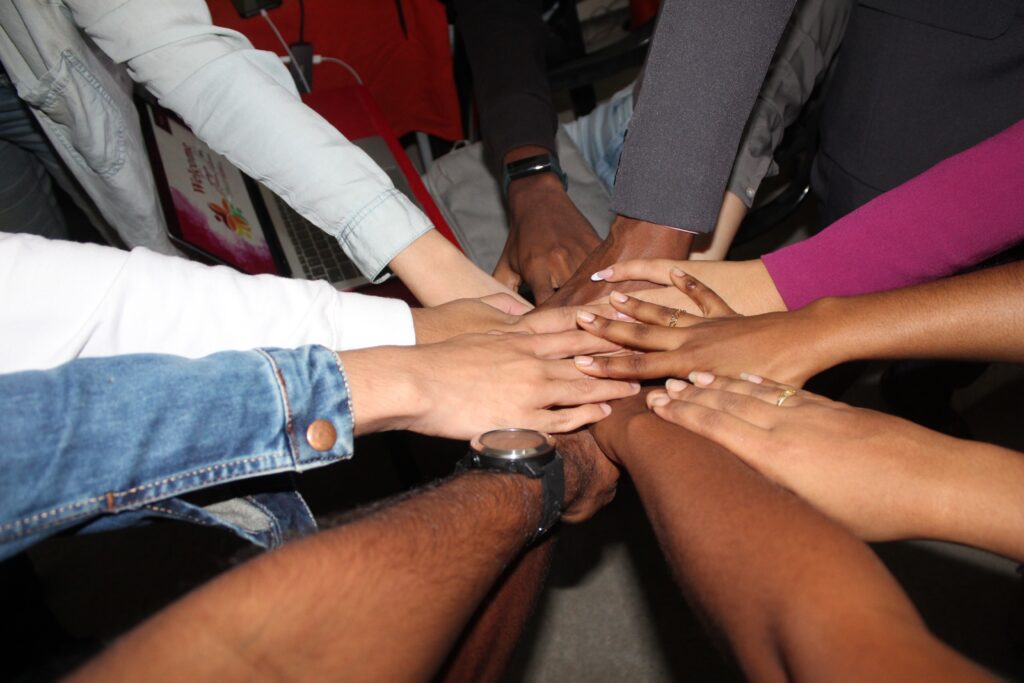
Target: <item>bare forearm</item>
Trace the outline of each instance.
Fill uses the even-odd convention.
[[[390,262],[391,271],[403,282],[422,304],[429,306],[439,305],[455,299],[480,297],[496,293],[506,293],[519,297],[472,263],[464,254],[435,230],[431,230],[416,240]]]
[[[825,299],[806,308],[820,324],[819,329],[828,336],[833,352],[843,355],[837,360],[903,358],[945,358],[995,360],[1018,362],[1024,360],[1024,299],[1019,295],[1024,289],[1024,263],[1015,263],[974,273],[898,290],[842,299]]]
[[[908,600],[867,547],[789,494],[771,484],[723,450],[650,414],[634,418],[615,449],[633,478],[666,555],[688,597],[725,636],[747,674],[755,680],[784,680],[789,673],[799,680],[870,680],[874,663],[862,661],[863,647],[890,656],[885,634],[890,628],[909,633],[931,656],[922,658],[894,651],[892,662],[910,668],[922,680],[943,670],[930,668],[933,661],[962,663],[960,659],[928,637]],[[964,662],[967,672],[977,671]]]
[[[73,678],[77,680],[139,679],[243,681],[272,674],[287,680],[425,681],[434,673],[489,586],[516,554],[538,522],[539,482],[523,478],[472,472],[367,516],[267,554],[213,581],[136,629]],[[181,652],[203,652],[203,656],[181,657]]]
[[[733,241],[747,213],[747,206],[739,197],[731,192],[726,192],[723,201],[713,232],[696,238],[692,247],[691,260],[706,260],[717,261],[725,259]]]
[[[988,550],[1018,561],[1024,561],[1024,506],[1020,505],[1021,493],[1024,489],[1024,454],[988,444],[956,439],[955,456],[944,460],[947,464],[932,478],[941,477],[939,485],[934,487],[932,513],[921,536],[952,541]]]
[[[528,620],[541,593],[555,547],[556,537],[552,535],[520,557],[501,579],[469,625],[440,678],[443,683],[461,683],[465,681],[484,683],[500,680],[517,645]]]

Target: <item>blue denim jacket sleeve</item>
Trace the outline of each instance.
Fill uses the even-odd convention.
[[[182,518],[188,505],[175,507],[176,497],[197,489],[278,472],[300,471],[351,457],[353,450],[352,419],[346,378],[336,353],[322,347],[311,346],[293,350],[262,350],[218,353],[195,361],[166,355],[136,355],[76,360],[52,370],[0,374],[0,435],[4,472],[0,480],[0,560],[56,532],[110,515],[137,518],[139,512]],[[320,419],[331,423],[336,439],[312,439],[322,450],[314,449],[306,435],[310,424]],[[319,422],[320,434],[332,432]]]

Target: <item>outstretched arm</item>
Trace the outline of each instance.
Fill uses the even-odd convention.
[[[582,313],[581,327],[621,345],[652,351],[641,357],[599,357],[582,370],[596,376],[645,378],[667,376],[684,377],[694,370],[709,370],[726,376],[753,372],[799,386],[821,371],[850,360],[901,358],[943,358],[999,360],[1017,362],[1024,359],[1024,307],[1020,295],[1024,285],[1024,264],[1015,263],[902,289],[853,297],[823,299],[796,311],[744,317],[735,316],[726,303],[696,279],[677,270],[668,273],[677,287],[706,318],[681,313],[626,297],[609,299],[615,309],[649,325],[615,321]],[[666,327],[675,315],[674,328]]]
[[[670,379],[667,396],[658,392],[649,398],[660,416],[721,444],[759,472],[785,486],[866,540],[928,538],[951,541],[986,549],[1019,560],[1024,559],[1024,512],[1018,502],[1024,483],[1024,455],[998,446],[948,437],[895,417],[838,403],[802,390],[778,402],[787,388],[756,376],[743,380],[716,378],[700,373],[694,386]]]
[[[539,524],[541,504],[541,481],[515,475],[474,471],[373,508],[351,522],[268,553],[212,581],[137,628],[70,679],[74,681],[138,680],[245,681],[270,677],[286,680],[342,680],[359,683],[427,681],[435,673],[471,614],[501,571],[516,557]],[[593,474],[598,462],[566,458],[567,513],[607,502],[615,480]]]
[[[593,430],[602,448],[631,474],[666,557],[688,598],[720,632],[752,681],[972,680],[995,680],[932,637],[901,590],[867,547],[790,494],[779,489],[724,450],[655,416],[638,397],[615,405],[616,420]]]

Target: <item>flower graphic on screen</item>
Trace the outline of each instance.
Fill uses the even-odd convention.
[[[248,240],[251,239],[252,234],[251,227],[248,222],[244,217],[241,210],[226,198],[222,198],[221,204],[208,203],[209,208],[214,212],[216,220],[226,225],[231,231]]]

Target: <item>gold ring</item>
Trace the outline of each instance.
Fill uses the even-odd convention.
[[[784,402],[789,398],[797,394],[797,390],[792,388],[787,387],[781,391],[776,404],[779,407],[783,406]]]
[[[678,316],[686,313],[680,309],[676,309],[671,315],[668,323],[668,327],[676,327],[678,323]]]

